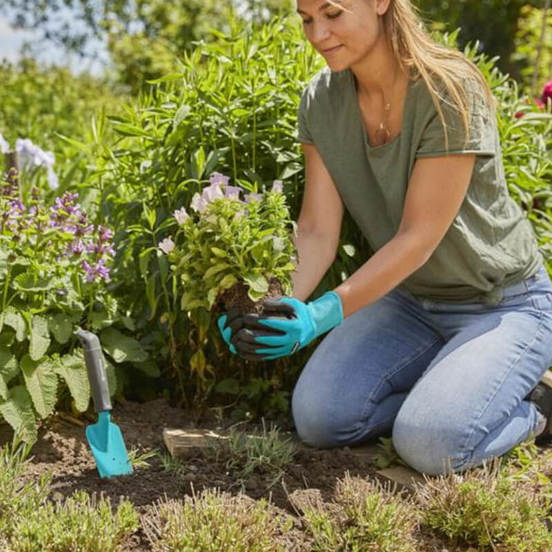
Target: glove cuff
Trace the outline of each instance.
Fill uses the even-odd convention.
[[[338,325],[343,321],[343,309],[341,299],[339,295],[333,291],[329,291],[316,300],[309,303],[308,305],[316,330],[316,336],[321,335]]]

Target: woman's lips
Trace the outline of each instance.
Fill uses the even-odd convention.
[[[323,53],[326,54],[335,52],[339,50],[342,46],[343,45],[338,45],[338,46],[331,48],[323,50]]]

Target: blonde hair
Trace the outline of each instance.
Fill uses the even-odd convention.
[[[460,51],[450,49],[434,41],[426,30],[418,11],[409,0],[390,0],[389,6],[383,17],[384,32],[387,40],[399,64],[399,68],[413,79],[422,78],[429,91],[445,132],[445,149],[448,149],[448,139],[447,126],[441,105],[441,100],[452,106],[461,115],[467,142],[469,136],[469,127],[471,111],[470,95],[466,89],[466,81],[474,82],[483,94],[484,100],[494,117],[496,105],[491,89],[477,66]],[[350,13],[350,10],[332,0],[327,2]],[[445,94],[450,100],[445,99],[440,91],[444,89]]]

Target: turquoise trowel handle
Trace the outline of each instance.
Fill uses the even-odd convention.
[[[80,329],[75,332],[80,339],[83,347],[88,376],[96,412],[100,412],[112,409],[102,350],[98,337],[94,334],[84,330]]]

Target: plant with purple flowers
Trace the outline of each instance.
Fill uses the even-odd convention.
[[[112,243],[113,233],[107,226],[94,226],[78,201],[77,194],[66,193],[49,207],[40,199],[38,188],[32,188],[28,202],[21,199],[16,188],[12,185],[0,187],[0,415],[28,442],[36,439],[36,417],[45,418],[52,413],[60,398],[59,379],[66,383],[76,411],[88,409],[90,393],[82,355],[73,334],[77,326],[102,332],[101,339],[106,353],[117,363],[125,359],[143,363],[148,356],[136,340],[124,336],[111,326],[119,317],[116,301],[108,293],[107,284],[110,280],[110,266],[115,253]],[[107,362],[112,392],[116,388],[115,368]]]
[[[241,197],[243,188],[229,185],[229,178],[215,172],[210,178],[210,185],[192,197],[189,213],[184,206],[173,213],[179,227],[177,233],[159,243],[159,247],[169,258],[173,272],[178,275],[182,287],[181,308],[188,311],[200,308],[211,309],[227,309],[235,303],[246,310],[253,310],[256,302],[267,295],[279,295],[291,292],[291,274],[295,269],[295,250],[291,235],[295,227],[288,210],[281,181],[275,181],[271,189],[262,193],[250,192]]]

